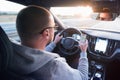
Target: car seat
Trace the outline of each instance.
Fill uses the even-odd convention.
[[[12,61],[13,53],[14,52],[13,49],[11,40],[9,39],[7,35],[1,27],[0,25],[0,80],[36,80],[32,78],[31,78],[30,74],[26,75],[20,75],[18,71],[18,73],[13,72],[9,67],[9,64],[13,62],[10,61]]]
[[[3,80],[4,77],[8,77],[5,75],[7,75],[7,71],[10,59],[11,59],[13,51],[12,49],[12,45],[9,39],[4,31],[1,27],[0,25],[0,80],[2,78]],[[5,80],[6,79],[4,79],[4,80]]]

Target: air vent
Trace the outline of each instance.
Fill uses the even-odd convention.
[[[114,52],[117,46],[117,41],[111,40],[109,40],[109,42],[106,54],[107,56],[111,56]]]
[[[96,41],[96,37],[90,36],[88,36],[89,43],[89,47],[88,47],[91,52],[94,52],[94,49]]]

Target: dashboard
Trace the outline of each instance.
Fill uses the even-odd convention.
[[[106,62],[111,61],[116,59],[120,60],[120,35],[119,37],[120,33],[119,32],[115,32],[102,30],[90,29],[81,29],[80,32],[83,32],[81,33],[87,35],[85,36],[88,40],[89,43],[88,48],[88,55],[89,55],[93,58],[97,60]],[[69,30],[65,30],[67,31],[63,33],[64,37],[71,37],[76,40],[79,41],[80,41],[82,37],[83,40],[82,35],[79,34],[76,30],[72,29],[67,29]]]
[[[94,32],[92,33],[87,30],[88,31],[84,30],[86,31],[83,30],[84,33],[86,33],[88,41],[89,41],[89,45],[88,50],[89,54],[94,58],[101,61],[110,61],[115,59],[119,59],[120,61],[119,55],[120,57],[120,43],[119,36],[117,37],[115,36],[120,35],[120,33],[113,33],[109,34],[109,37],[108,34],[102,34],[104,31],[98,31],[98,32],[95,30],[91,31]],[[98,33],[95,34],[96,31]],[[99,33],[101,32],[101,34]],[[111,35],[111,39],[110,37]]]
[[[87,38],[89,43],[88,47],[88,51],[89,67],[89,80],[114,80],[114,79],[118,80],[119,78],[119,77],[116,73],[120,71],[120,69],[117,67],[115,66],[120,66],[119,64],[120,58],[120,33],[116,32],[112,32],[99,30],[80,30],[83,32],[87,35]],[[117,63],[114,64],[115,60]]]

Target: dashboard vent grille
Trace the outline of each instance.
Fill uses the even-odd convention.
[[[108,45],[106,54],[107,56],[111,56],[114,52],[116,48],[117,44],[117,42],[113,40],[109,40],[109,44]]]

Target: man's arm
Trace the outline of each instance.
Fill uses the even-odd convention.
[[[85,77],[86,75],[85,79],[86,77],[86,80],[88,80],[88,65],[87,52],[86,53],[88,45],[88,41],[86,39],[84,42],[82,41],[79,42],[81,51],[79,62],[78,69]]]
[[[50,44],[46,46],[45,50],[50,52],[54,51],[53,50],[56,46],[57,45],[53,42],[50,43]]]
[[[51,76],[53,76],[53,80],[88,80],[88,62],[86,50],[87,50],[88,42],[86,41],[87,42],[82,43],[84,42],[81,43],[80,41],[80,46],[81,52],[80,56],[81,56],[79,60],[79,62],[78,69],[74,69],[69,66],[63,58],[56,58],[55,61],[55,66],[57,66],[53,68],[53,73],[55,73]]]
[[[51,52],[52,52],[54,48],[55,48],[57,43],[61,40],[62,36],[58,36],[61,34],[59,32],[55,37],[54,41],[50,43],[50,44],[46,46],[45,50]]]
[[[81,52],[80,56],[81,54],[81,56],[79,60],[78,69],[82,74],[83,75],[82,80],[88,80],[88,64],[87,53]],[[83,77],[84,77],[84,78],[83,79]]]
[[[53,69],[51,69],[52,71],[52,80],[88,80],[88,62],[87,58],[81,58],[80,60],[78,69],[75,69],[69,66],[63,58],[56,58],[54,62],[55,62],[53,66]]]

